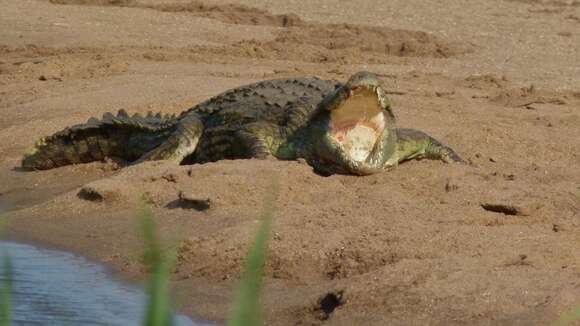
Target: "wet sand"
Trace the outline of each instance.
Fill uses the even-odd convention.
[[[0,206],[8,207],[10,237],[76,252],[111,265],[128,279],[141,280],[147,276],[139,258],[142,250],[135,213],[139,198],[146,197],[166,242],[178,247],[179,258],[173,280],[178,308],[197,319],[224,322],[244,258],[256,230],[265,193],[272,190],[272,179],[278,178],[280,186],[268,256],[263,303],[267,325],[543,325],[580,306],[580,10],[577,1],[531,0],[494,0],[485,2],[437,1],[286,1],[213,2],[124,0],[0,0],[0,30]],[[457,150],[470,164],[466,166],[429,161],[411,161],[381,174],[364,177],[342,176],[320,177],[305,163],[244,160],[185,166],[156,161],[121,169],[112,163],[94,163],[38,172],[23,172],[17,168],[23,152],[40,137],[109,111],[177,113],[232,87],[264,79],[311,75],[341,80],[362,69],[376,72],[387,85],[400,126],[424,130]],[[209,210],[181,207],[178,203],[179,192],[210,201]],[[77,196],[84,188],[100,195],[97,201]]]

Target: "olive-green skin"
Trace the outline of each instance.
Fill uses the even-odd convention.
[[[327,174],[335,173],[365,175],[380,172],[405,160],[416,158],[440,159],[446,162],[462,162],[461,158],[451,149],[424,133],[410,129],[397,129],[394,114],[381,82],[374,74],[367,72],[358,72],[345,83],[315,78],[300,78],[269,80],[232,89],[199,104],[176,117],[167,115],[129,116],[123,109],[115,116],[107,112],[100,120],[92,118],[86,123],[70,127],[51,136],[41,138],[22,160],[22,168],[35,170],[48,169],[69,164],[83,163],[112,157],[136,163],[148,160],[171,160],[183,164],[204,163],[223,159],[272,158],[283,160],[305,159],[318,173]],[[384,117],[385,125],[378,136],[371,153],[363,161],[353,159],[335,139],[331,126],[332,112],[341,109],[350,96],[363,91],[375,97]]]

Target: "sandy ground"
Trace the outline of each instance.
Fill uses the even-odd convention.
[[[267,325],[545,325],[580,307],[580,2],[573,0],[496,0],[482,1],[394,0],[244,1],[244,5],[218,0],[205,3],[174,0],[0,0],[0,203],[8,212],[10,234],[13,238],[70,250],[107,263],[129,279],[142,280],[146,275],[140,260],[141,247],[135,215],[136,199],[146,196],[167,244],[177,245],[180,257],[173,278],[178,308],[198,319],[224,322],[242,264],[255,232],[265,193],[273,191],[272,179],[280,184],[267,265],[263,304]],[[409,162],[384,173],[365,177],[315,175],[309,166],[299,162],[229,161],[180,167],[166,162],[151,162],[120,170],[112,163],[95,163],[40,172],[22,172],[17,168],[22,154],[36,139],[105,112],[123,109],[132,112],[158,111],[176,113],[229,88],[263,79],[310,75],[342,80],[362,68],[379,74],[389,88],[400,125],[424,130],[456,149],[471,165],[464,166],[428,161]],[[178,193],[210,201],[209,209],[179,206]],[[77,194],[89,191],[101,197],[95,202]]]

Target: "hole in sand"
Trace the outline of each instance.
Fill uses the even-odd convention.
[[[210,199],[206,197],[197,197],[192,194],[186,193],[180,190],[178,199],[175,200],[166,205],[166,208],[173,209],[179,208],[186,209],[193,209],[199,211],[205,211],[211,208],[212,203]]]
[[[331,314],[333,313],[336,308],[344,304],[343,295],[343,291],[339,291],[335,292],[330,292],[320,299],[319,304],[319,310],[323,313],[319,316],[321,320],[325,320],[329,319]]]
[[[84,187],[78,192],[77,196],[82,199],[89,201],[96,202],[100,202],[104,201],[104,196],[97,190],[91,187]]]
[[[487,203],[482,203],[481,206],[483,209],[496,213],[502,213],[506,215],[510,215],[515,216],[526,215],[521,211],[523,210],[519,207],[512,205],[503,204]]]

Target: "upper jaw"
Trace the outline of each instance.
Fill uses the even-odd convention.
[[[346,101],[353,96],[365,92],[371,92],[375,94],[379,104],[383,110],[388,112],[390,115],[390,105],[381,81],[377,77],[377,76],[369,72],[362,71],[351,76],[347,82],[336,90],[336,91],[325,98],[321,103],[319,107],[322,111],[332,111],[341,108]]]

